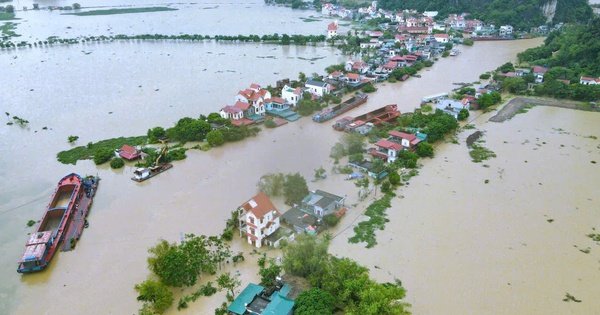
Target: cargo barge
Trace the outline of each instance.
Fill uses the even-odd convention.
[[[379,125],[385,122],[390,122],[394,120],[401,115],[396,104],[390,104],[356,117],[345,117],[339,120],[332,126],[335,130],[342,131],[347,131],[349,132],[361,126],[369,124],[373,126]]]
[[[60,180],[54,192],[36,232],[32,233],[26,244],[25,250],[18,266],[17,272],[22,273],[29,273],[43,270],[47,267],[66,236],[70,239],[74,238],[78,239],[85,224],[85,217],[89,210],[98,182],[98,177],[88,177],[84,179],[77,174],[71,173]],[[69,241],[69,250],[74,246],[73,241]],[[80,218],[74,221],[74,217]]]
[[[367,101],[368,95],[364,94],[358,94],[353,97],[349,99],[342,103],[330,108],[325,109],[320,112],[316,114],[312,117],[313,121],[321,123],[327,121],[336,117],[363,104]]]

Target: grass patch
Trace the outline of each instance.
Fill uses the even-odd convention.
[[[16,37],[21,36],[15,33],[16,25],[18,24],[10,22],[7,22],[0,26],[0,34],[4,37]]]
[[[15,15],[14,13],[0,12],[0,21],[16,20]]]
[[[300,19],[304,22],[311,22],[322,21],[319,19],[309,18],[305,18],[301,17]]]
[[[533,108],[534,105],[530,104],[526,104],[526,105],[517,111],[516,114],[523,114],[528,112],[529,110],[529,109]]]
[[[147,136],[140,136],[136,137],[122,137],[104,140],[94,143],[90,142],[87,146],[80,146],[64,151],[58,152],[57,157],[58,161],[64,164],[75,164],[79,160],[91,159],[93,155],[97,150],[104,149],[115,150],[126,144],[133,146],[141,145],[147,143]]]
[[[477,163],[481,162],[490,158],[496,157],[496,154],[492,151],[480,145],[481,144],[474,143],[471,147],[471,152],[470,150],[469,154],[471,157],[473,162]]]
[[[392,193],[387,193],[386,195],[370,204],[367,208],[365,215],[369,217],[369,220],[358,223],[354,228],[355,235],[349,238],[349,242],[352,243],[367,242],[366,248],[371,248],[377,244],[375,233],[376,229],[382,230],[385,228],[385,224],[390,221],[386,217],[386,210],[391,207],[391,200],[395,195]]]
[[[141,13],[146,13],[166,11],[174,11],[179,9],[164,7],[142,7],[140,8],[119,8],[99,10],[93,10],[82,12],[68,13],[64,13],[61,15],[91,16],[104,15],[126,14]]]

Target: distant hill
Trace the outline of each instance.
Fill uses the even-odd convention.
[[[531,27],[542,25],[549,20],[553,23],[566,22],[586,22],[594,15],[587,0],[378,0],[379,8],[390,10],[407,9],[415,9],[419,11],[439,11],[441,16],[445,16],[450,13],[461,13],[466,12],[471,13],[472,18],[476,18],[497,25],[511,24],[518,29],[527,30]]]

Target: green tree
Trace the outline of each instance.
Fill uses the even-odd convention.
[[[76,136],[71,135],[67,137],[69,138],[67,139],[69,143],[73,143],[77,141],[79,138],[80,137]]]
[[[298,296],[295,301],[294,314],[297,315],[333,314],[335,300],[333,296],[328,292],[322,290],[318,288],[312,288],[301,293]]]
[[[259,275],[261,276],[261,280],[260,284],[265,287],[272,287],[276,285],[276,278],[281,274],[282,267],[278,265],[272,259],[268,259],[264,256],[259,258],[258,262],[259,266]]]
[[[463,121],[467,119],[469,116],[469,110],[464,108],[462,109],[461,109],[457,117],[457,118],[459,121]]]
[[[12,5],[8,5],[4,7],[5,12],[6,12],[10,14],[13,14],[14,12],[14,6]]]
[[[305,82],[307,79],[306,74],[302,72],[299,72],[298,80],[301,82]]]
[[[222,145],[225,142],[224,137],[221,131],[219,130],[212,130],[207,133],[206,138],[207,142],[212,146],[214,147]]]
[[[417,153],[419,157],[432,157],[434,156],[434,152],[433,147],[430,143],[426,142],[422,142],[417,145],[416,152]]]
[[[307,184],[305,178],[298,173],[286,175],[284,184],[283,185],[283,192],[285,199],[286,204],[291,205],[295,204],[299,204],[302,200],[309,192]]]
[[[125,164],[124,160],[121,158],[113,158],[110,163],[110,167],[113,169],[117,169],[122,168]]]
[[[94,152],[93,159],[95,164],[98,165],[102,164],[108,161],[114,157],[114,151],[109,148],[104,147],[98,149]]]
[[[186,142],[191,141],[201,141],[205,138],[207,133],[212,129],[209,123],[203,120],[186,117],[179,120],[174,127],[168,129],[167,132],[168,137],[176,141]]]
[[[357,133],[345,133],[342,137],[342,144],[344,145],[345,151],[349,155],[357,154],[358,153],[363,154],[365,147],[365,137]]]
[[[391,185],[396,186],[400,184],[401,182],[401,178],[397,171],[391,171],[388,176],[388,180]]]
[[[228,294],[233,298],[235,297],[235,289],[241,285],[241,282],[237,276],[233,275],[230,275],[232,274],[228,272],[220,275],[217,279],[217,285],[218,285],[220,289],[226,289]]]
[[[328,252],[329,241],[326,239],[322,239],[306,234],[300,234],[296,236],[295,242],[289,244],[283,248],[283,269],[288,273],[298,276],[307,278],[310,280],[314,278],[314,282],[321,277],[328,258]]]
[[[172,304],[174,300],[173,294],[166,285],[158,281],[148,279],[143,282],[135,285],[135,289],[138,293],[137,300],[145,303],[143,309],[150,310],[154,313],[159,314],[163,314]]]
[[[81,9],[81,5],[78,3],[73,3],[72,5],[73,9],[77,10],[80,9]]]
[[[285,175],[281,173],[271,173],[262,176],[259,181],[258,185],[258,189],[263,192],[272,197],[277,196],[281,196],[283,193],[283,186],[285,182]]]
[[[166,132],[164,128],[158,126],[148,130],[147,134],[149,143],[158,143],[160,139],[162,139],[166,137]]]

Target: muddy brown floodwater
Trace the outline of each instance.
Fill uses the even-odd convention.
[[[1,177],[14,180],[0,183],[1,236],[0,313],[31,314],[132,314],[139,306],[132,286],[148,276],[146,265],[147,249],[161,238],[177,242],[183,233],[219,234],[230,211],[255,193],[258,177],[269,172],[299,172],[309,180],[318,166],[330,169],[329,149],[341,136],[327,124],[316,124],[307,119],[260,133],[257,137],[206,152],[188,151],[188,158],[167,172],[141,185],[130,181],[131,166],[116,172],[86,160],[72,167],[55,162],[55,152],[65,147],[68,134],[82,135],[86,142],[114,136],[143,134],[147,128],[157,124],[168,125],[181,116],[204,113],[230,101],[241,82],[232,87],[222,80],[223,92],[216,90],[210,97],[216,104],[199,101],[197,86],[168,84],[172,80],[183,83],[205,75],[220,80],[218,73],[203,73],[198,63],[186,72],[178,64],[179,59],[160,56],[160,52],[182,55],[188,48],[169,49],[168,42],[155,45],[142,44],[144,53],[132,62],[135,72],[145,74],[142,93],[138,91],[139,77],[122,75],[114,85],[100,83],[101,93],[85,88],[84,102],[79,102],[78,79],[94,76],[79,67],[50,67],[55,75],[39,70],[39,75],[61,89],[53,94],[72,102],[33,105],[24,91],[14,92],[21,103],[10,106],[10,111],[27,110],[19,115],[33,122],[30,130],[1,126]],[[462,133],[461,145],[441,144],[434,159],[425,161],[420,175],[398,193],[405,199],[396,198],[389,212],[390,222],[377,236],[379,244],[373,249],[347,243],[352,224],[364,209],[365,202],[352,207],[336,232],[331,250],[334,254],[348,256],[369,267],[373,276],[382,281],[402,279],[415,314],[546,314],[591,314],[600,307],[594,297],[598,293],[600,248],[585,236],[598,222],[598,163],[598,140],[586,136],[598,134],[599,115],[556,108],[535,108],[502,124],[487,123],[485,115],[473,121],[485,133],[486,146],[497,153],[498,158],[484,162],[488,167],[470,162]],[[24,226],[28,219],[38,219],[57,179],[69,171],[99,175],[102,179],[89,219],[90,224],[74,252],[60,253],[45,272],[21,277],[14,270],[29,230]],[[456,58],[446,58],[407,82],[382,85],[367,103],[348,114],[355,115],[391,103],[398,103],[401,111],[411,111],[423,96],[451,90],[454,82],[473,82],[480,74],[515,58],[517,52],[541,44],[541,39],[518,41],[477,43],[472,47],[461,47],[462,53]],[[338,174],[310,185],[311,189],[321,188],[348,197],[348,205],[357,203],[355,186]],[[210,314],[225,299],[220,295],[195,302],[182,314]],[[227,270],[240,271],[244,283],[257,280],[254,255],[251,259]],[[86,64],[77,54],[52,55],[52,63]],[[208,48],[249,54],[253,50],[241,44]],[[268,84],[278,78],[274,71],[262,71],[260,84]],[[573,294],[581,303],[561,302],[566,292]],[[108,44],[93,48],[103,56],[114,47]],[[250,83],[254,68],[239,68]],[[234,250],[252,251],[247,245],[234,241]],[[295,69],[284,70],[290,74],[299,72],[306,63],[297,63]],[[46,120],[53,131],[41,132]],[[112,87],[125,98],[121,99],[110,93]],[[330,61],[340,59],[324,49]],[[579,252],[578,248],[591,248],[590,254]],[[168,101],[163,109],[155,98]],[[19,62],[39,64],[38,58]],[[119,49],[120,58],[132,56]],[[136,48],[137,43],[115,45]],[[72,114],[61,112],[65,107],[78,114]],[[110,70],[117,74],[127,65]],[[177,72],[185,72],[183,78],[177,78]],[[275,64],[285,68],[285,61]]]

